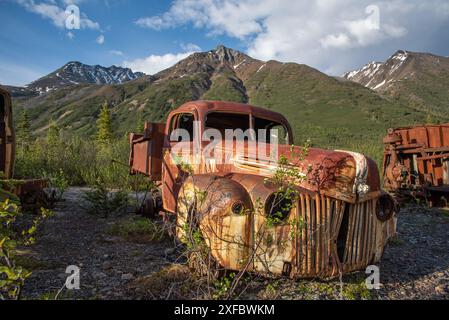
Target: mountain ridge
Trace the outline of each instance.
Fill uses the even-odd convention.
[[[11,92],[13,96],[27,96],[40,95],[66,87],[81,84],[120,84],[137,79],[144,76],[145,74],[141,72],[133,72],[130,68],[126,68],[113,65],[109,67],[104,67],[100,65],[90,65],[84,64],[78,61],[71,61],[54,71],[22,87],[5,85]]]
[[[42,134],[52,118],[65,133],[70,135],[91,136],[96,133],[96,121],[101,105],[107,101],[111,111],[116,136],[121,136],[130,131],[139,131],[138,124],[145,120],[153,122],[164,122],[168,113],[187,101],[203,99],[250,103],[282,113],[288,118],[295,132],[295,139],[299,144],[310,138],[319,146],[333,148],[351,148],[355,144],[360,144],[369,139],[379,141],[389,127],[425,122],[427,113],[411,108],[401,102],[382,95],[352,81],[342,81],[329,76],[309,66],[300,64],[258,60],[238,51],[219,45],[216,49],[204,52],[195,53],[177,63],[173,66],[154,75],[147,75],[119,84],[81,84],[69,86],[31,98],[18,97],[13,100],[17,110],[27,109],[33,119],[32,128],[37,134]]]
[[[439,115],[445,117],[449,115],[449,95],[448,91],[449,85],[449,57],[440,56],[429,53],[422,53],[403,50],[399,50],[384,62],[372,62],[355,71],[345,73],[343,77],[348,80],[358,83],[387,97],[399,100],[413,108],[425,110],[433,115]]]

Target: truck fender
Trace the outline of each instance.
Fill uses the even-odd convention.
[[[253,212],[253,205],[249,194],[241,184],[224,176],[206,174],[204,175],[192,175],[185,181],[180,190],[177,201],[177,212],[176,235],[181,242],[188,244],[192,241],[192,235],[195,230],[200,230],[202,238],[210,249],[212,256],[221,266],[231,270],[239,270],[250,254],[252,246]]]

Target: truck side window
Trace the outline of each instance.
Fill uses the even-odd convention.
[[[175,115],[171,123],[170,128],[170,134],[176,129],[181,129],[186,131],[189,135],[190,139],[189,141],[193,141],[194,131],[194,114],[185,113],[181,114]],[[181,140],[181,137],[180,136],[178,142],[182,141]]]
[[[257,140],[265,140],[266,142],[270,142],[272,138],[277,138],[279,144],[289,144],[288,130],[283,124],[275,122],[270,120],[259,118],[254,118],[254,128],[257,136]],[[259,133],[260,128],[266,130],[266,136],[259,136],[260,132]]]

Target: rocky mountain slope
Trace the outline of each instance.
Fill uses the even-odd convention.
[[[150,121],[165,121],[168,112],[188,101],[200,99],[234,101],[254,104],[283,113],[290,121],[294,130],[297,143],[302,143],[310,137],[317,146],[347,148],[370,141],[377,146],[386,129],[391,126],[411,124],[425,121],[427,113],[409,107],[393,99],[388,99],[356,83],[349,81],[342,81],[326,75],[308,66],[294,63],[283,63],[276,61],[261,61],[237,51],[219,45],[215,50],[193,54],[172,67],[151,76],[144,76],[128,82],[113,85],[81,84],[67,87],[32,98],[15,98],[16,109],[27,108],[33,121],[32,127],[38,134],[44,132],[51,117],[68,134],[87,136],[95,133],[95,125],[100,107],[105,100],[109,102],[117,136],[123,136],[126,132],[136,129],[143,119]]]
[[[397,99],[410,106],[430,113],[435,116],[449,116],[449,58],[426,53],[418,53],[400,50],[393,55],[385,62],[372,62],[366,65],[359,70],[346,73],[343,77],[347,79],[363,85],[384,95]]]
[[[144,76],[144,73],[138,72],[134,73],[131,69],[114,66],[109,67],[105,67],[97,65],[93,66],[84,64],[76,61],[72,61],[53,72],[33,82],[24,87],[8,87],[14,96],[26,96],[39,94],[40,95],[62,88],[75,85],[84,84],[121,84]]]

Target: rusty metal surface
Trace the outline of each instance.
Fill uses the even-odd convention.
[[[342,273],[362,269],[368,265],[379,261],[389,238],[395,234],[397,209],[390,196],[382,194],[378,168],[374,161],[360,154],[347,151],[331,151],[311,148],[303,159],[299,160],[297,155],[303,153],[302,148],[279,144],[276,151],[288,159],[288,166],[298,169],[307,178],[300,181],[293,181],[299,194],[298,201],[281,224],[268,227],[267,213],[257,204],[266,204],[278,188],[267,182],[278,168],[278,164],[259,157],[261,148],[270,153],[270,144],[252,145],[246,142],[238,148],[236,142],[232,147],[220,145],[213,149],[214,158],[229,161],[206,161],[201,151],[206,145],[199,141],[200,152],[193,152],[192,142],[180,142],[191,149],[178,148],[186,153],[175,156],[185,158],[190,167],[191,173],[174,161],[170,153],[175,144],[168,141],[170,127],[166,126],[164,147],[153,155],[162,159],[162,196],[164,209],[177,217],[177,236],[181,241],[185,236],[185,226],[193,215],[198,218],[198,225],[216,261],[226,269],[241,270],[243,263],[252,257],[248,271],[289,276],[293,278],[322,277],[332,277]],[[179,113],[191,112],[199,122],[211,111],[251,114],[281,123],[287,127],[291,137],[291,127],[282,115],[260,108],[232,103],[201,101],[186,104],[170,114],[167,124]],[[132,149],[130,165],[132,172],[141,172],[148,175],[148,158],[153,156],[148,147],[144,152],[136,151],[136,145],[149,140],[135,134],[131,139]],[[236,207],[245,209],[243,214],[235,214]],[[206,195],[199,204],[197,197],[198,193]]]
[[[396,192],[407,191],[413,191],[432,192],[438,191],[445,193],[449,186],[449,124],[419,126],[404,128],[390,129],[384,140],[385,147],[383,164],[384,186],[387,190]]]
[[[45,190],[49,184],[49,179],[29,179],[27,180],[0,180],[0,184],[3,189],[17,196],[20,200],[21,206],[23,211],[36,213],[42,208],[49,208],[53,207],[54,201],[53,195],[47,195]]]
[[[215,177],[207,174],[190,177],[183,186],[178,199],[177,226],[178,238],[183,239],[184,225],[188,222],[189,210],[194,205],[196,192],[207,190],[206,197],[194,214],[200,217],[200,227],[215,259],[223,266],[232,270],[242,269],[242,264],[254,255],[248,270],[264,274],[284,275],[293,278],[335,277],[340,274],[362,269],[371,264],[377,263],[381,258],[388,239],[396,233],[396,218],[394,214],[384,222],[379,217],[380,206],[385,207],[377,199],[351,204],[299,188],[299,200],[282,225],[267,226],[267,217],[264,211],[253,206],[257,199],[262,202],[277,190],[275,186],[265,185],[263,177],[239,174]],[[242,202],[248,210],[243,214],[235,214],[232,210],[232,203]]]
[[[145,123],[144,133],[142,135],[131,133],[130,136],[130,141],[131,147],[130,152],[129,163],[131,174],[141,173],[150,177],[156,181],[160,181],[162,177],[162,149],[164,141],[165,124],[155,123]]]
[[[12,177],[13,173],[15,153],[15,137],[12,116],[12,106],[10,94],[5,90],[0,87],[0,172],[3,172],[5,178],[7,179]]]

